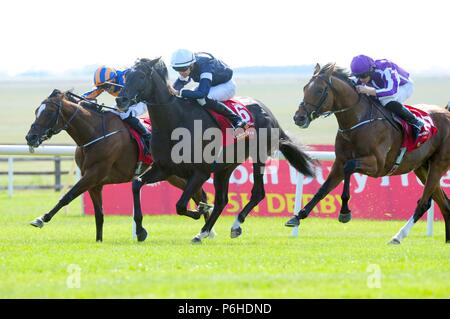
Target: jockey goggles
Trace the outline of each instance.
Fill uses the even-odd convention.
[[[178,72],[183,72],[187,71],[190,67],[191,66],[185,66],[181,67],[173,67],[174,70]]]

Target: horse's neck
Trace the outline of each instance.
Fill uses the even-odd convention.
[[[149,115],[151,119],[152,123],[152,129],[160,132],[165,131],[170,132],[179,126],[180,112],[179,105],[174,97],[170,94],[168,90],[167,85],[158,74],[157,74],[153,80],[153,84],[155,85],[156,89],[155,100],[149,107]]]
[[[86,144],[94,138],[101,134],[102,125],[101,120],[95,115],[93,111],[89,111],[71,102],[65,102],[62,109],[62,115],[64,122],[63,126],[70,121],[66,131],[72,138],[76,143],[79,146]],[[74,116],[72,120],[70,122],[71,116]],[[74,117],[75,111],[77,113]],[[79,109],[77,112],[77,107]]]
[[[335,84],[336,91],[340,93],[336,98],[335,102],[334,100],[335,105],[340,107],[334,111],[341,109],[342,110],[349,108],[342,112],[335,113],[336,118],[341,129],[346,129],[350,128],[364,120],[368,118],[368,113],[370,110],[366,103],[365,99],[359,98],[358,94],[350,86],[342,80],[334,77],[333,79]]]

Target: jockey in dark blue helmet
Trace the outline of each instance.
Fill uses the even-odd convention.
[[[413,131],[413,138],[416,140],[423,126],[423,122],[407,109],[403,104],[412,94],[414,88],[414,84],[410,77],[410,74],[394,63],[385,59],[379,60],[375,60],[365,55],[359,55],[354,57],[351,63],[351,69],[352,73],[358,80],[357,89],[359,93],[363,93],[374,96],[379,100],[381,104],[406,121],[411,127]]]
[[[179,73],[179,77],[175,82],[173,86],[168,88],[173,95],[191,99],[196,99],[201,105],[227,117],[235,128],[245,128],[247,124],[242,118],[227,107],[222,101],[226,101],[234,96],[236,91],[236,84],[232,78],[233,72],[225,63],[215,58],[209,53],[194,53],[185,49],[179,49],[173,53],[171,61],[172,68]],[[183,88],[190,80],[199,83],[198,87],[194,90],[185,89]]]

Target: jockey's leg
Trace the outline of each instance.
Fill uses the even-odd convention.
[[[226,117],[231,123],[235,129],[240,128],[244,128],[247,124],[247,122],[243,120],[240,116],[235,113],[223,103],[209,98],[204,98],[206,99],[198,99],[199,104],[206,108],[208,108]]]
[[[151,154],[151,137],[152,137],[151,133],[145,126],[138,118],[134,117],[133,117],[131,113],[127,118],[123,119],[123,120],[139,133],[142,137],[144,141],[144,153],[147,154]]]
[[[404,105],[397,101],[391,101],[384,106],[403,119],[411,126],[413,135],[414,141],[416,141],[421,130],[424,124],[420,119],[419,119],[404,106]]]

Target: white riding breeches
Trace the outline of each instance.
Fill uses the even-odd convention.
[[[414,83],[411,81],[399,87],[396,94],[392,95],[393,96],[380,97],[379,100],[384,107],[387,104],[392,101],[396,101],[403,104],[412,94],[414,90]]]
[[[141,102],[138,103],[131,106],[130,106],[126,112],[114,112],[119,115],[122,120],[126,119],[127,118],[131,115],[133,117],[137,117],[147,112],[147,106],[145,103]]]
[[[234,95],[235,97],[236,89],[236,84],[235,82],[232,78],[231,80],[225,83],[215,86],[211,87],[209,92],[208,94],[208,98],[219,101],[225,101],[232,98]]]

